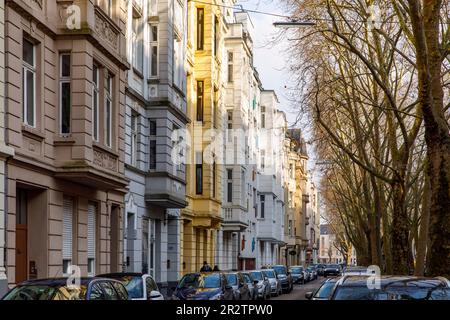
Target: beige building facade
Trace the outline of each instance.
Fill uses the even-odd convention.
[[[5,10],[6,104],[6,143],[15,150],[15,155],[7,161],[6,245],[7,249],[6,263],[8,282],[10,286],[27,279],[53,277],[68,275],[76,264],[83,276],[122,270],[123,239],[122,224],[127,180],[124,174],[124,153],[125,71],[129,68],[125,56],[125,4],[121,1],[92,0],[88,1],[7,1]]]

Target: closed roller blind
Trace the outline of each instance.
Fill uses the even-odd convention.
[[[88,234],[87,235],[88,259],[89,258],[95,259],[95,246],[96,248],[95,242],[96,234],[95,230],[96,222],[96,208],[95,204],[89,204],[88,209],[87,230]]]
[[[72,260],[72,249],[73,227],[73,199],[68,197],[64,197],[63,202],[63,239],[62,256],[64,260]]]

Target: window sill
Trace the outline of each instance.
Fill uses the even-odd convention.
[[[58,135],[54,137],[54,144],[56,145],[60,145],[75,144],[76,141],[75,140],[71,135],[64,136],[62,135]]]
[[[36,128],[28,126],[24,124],[22,124],[22,132],[23,134],[31,137],[38,140],[44,140],[45,138],[45,134],[41,132]]]

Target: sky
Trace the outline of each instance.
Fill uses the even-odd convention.
[[[289,70],[289,56],[286,49],[291,45],[289,40],[290,36],[279,38],[280,29],[272,25],[277,21],[285,21],[285,18],[268,15],[253,13],[249,13],[255,29],[254,50],[254,65],[258,71],[264,89],[271,89],[275,90],[280,102],[279,109],[285,112],[290,127],[294,127],[303,129],[306,140],[310,139],[308,127],[308,123],[299,124],[296,120],[298,116],[298,107],[288,97],[295,85],[292,80],[292,75]],[[272,14],[289,15],[283,8],[282,0],[237,0],[237,6],[241,5],[244,9],[265,12]],[[307,144],[307,149],[309,157],[308,166],[308,171],[312,174],[315,185],[319,187],[320,174],[319,167],[316,166],[317,159],[311,144]],[[323,208],[321,208],[322,214],[324,213]],[[322,218],[321,223],[325,223]],[[285,32],[282,28],[281,32]]]

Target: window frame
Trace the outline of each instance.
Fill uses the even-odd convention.
[[[197,7],[197,15],[196,19],[197,25],[197,39],[196,48],[199,52],[204,50],[205,42],[204,32],[205,20],[205,11],[203,7]]]
[[[200,152],[196,152],[195,175],[195,181],[196,195],[202,195],[203,193],[203,154],[200,150]]]
[[[99,87],[100,81],[100,67],[94,62],[92,73],[92,107],[92,137],[95,142],[99,142],[99,131],[100,103],[100,85]],[[95,78],[94,76],[95,73]]]
[[[105,85],[105,145],[112,149],[113,145],[113,100],[113,94],[114,90],[113,88],[114,80],[114,76],[108,72],[108,73]]]
[[[70,52],[61,52],[59,55],[59,113],[59,133],[62,135],[71,135],[71,123],[72,107],[71,102],[72,104],[72,99],[71,88],[72,90],[71,82],[71,78],[72,72],[71,68],[72,58]],[[69,84],[69,123],[68,128],[69,128],[68,132],[63,132],[63,105],[62,101],[63,97],[62,92],[63,88],[63,84],[68,84]],[[69,75],[64,77],[63,73],[63,56],[69,56]]]
[[[150,51],[149,56],[150,60],[149,67],[149,76],[151,79],[155,79],[159,77],[159,25],[155,23],[151,23],[150,26]],[[156,28],[156,39],[154,39],[154,32],[153,28]],[[156,50],[155,54],[154,50]]]
[[[30,43],[32,45],[33,65],[30,64],[24,60],[23,51],[22,47],[22,87],[23,85],[22,92],[23,106],[22,110],[23,114],[23,123],[27,126],[34,128],[36,128],[36,110],[37,112],[36,100],[36,44],[29,39],[24,37],[22,41]],[[28,88],[26,84],[27,83],[26,72],[32,73],[33,77],[33,103],[32,107],[33,111],[33,116],[32,123],[29,122],[28,115],[28,97],[27,90]],[[23,48],[23,42],[22,45]]]
[[[204,119],[204,80],[197,80],[196,100],[196,120],[203,123]]]

